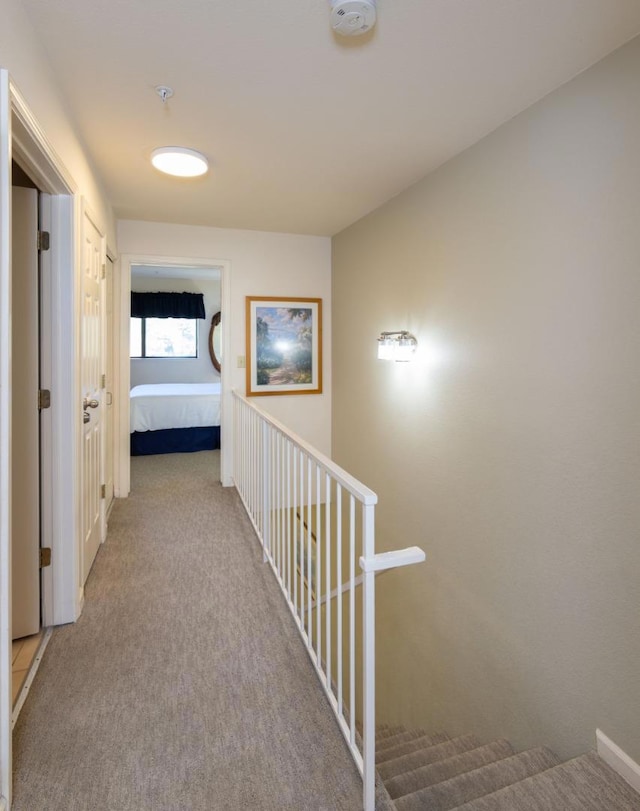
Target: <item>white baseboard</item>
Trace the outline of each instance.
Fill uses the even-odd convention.
[[[638,792],[640,793],[640,765],[634,761],[621,749],[606,736],[600,729],[596,730],[597,751],[598,755],[615,771]]]

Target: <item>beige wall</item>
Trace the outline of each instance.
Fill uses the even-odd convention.
[[[640,40],[636,40],[530,109],[445,166],[337,236],[333,241],[334,458],[379,493],[378,549],[419,544],[427,551],[427,563],[378,579],[380,720],[510,738],[519,746],[547,743],[564,757],[592,747],[597,726],[640,762],[640,497],[640,224]],[[410,329],[420,341],[418,360],[404,366],[375,360],[377,333],[395,329]]]
[[[237,366],[238,356],[245,356],[245,295],[319,297],[323,299],[323,315],[325,324],[331,324],[331,244],[329,238],[216,228],[173,225],[135,221],[119,221],[118,226],[118,243],[121,254],[226,260],[230,262],[230,285],[231,307],[228,324],[230,332],[230,385],[241,392],[245,392],[245,369]],[[323,345],[324,356],[323,395],[256,397],[256,403],[324,453],[329,453],[331,445],[331,348],[330,329],[325,329]]]
[[[36,36],[28,17],[19,0],[0,0],[0,67],[8,69],[12,80],[34,115],[49,141],[77,185],[78,193],[85,197],[107,239],[107,243],[112,250],[116,250],[115,233],[115,224],[110,205],[79,140],[74,124],[70,119],[43,48]]]
[[[130,370],[130,386],[154,383],[211,383],[220,381],[220,375],[212,364],[209,353],[209,333],[212,316],[221,310],[220,282],[216,280],[177,278],[162,278],[132,277],[132,290],[139,292],[181,292],[202,293],[207,318],[199,320],[197,326],[198,358],[143,358],[131,359]]]

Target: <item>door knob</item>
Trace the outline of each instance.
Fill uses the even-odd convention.
[[[89,422],[91,418],[90,415],[90,413],[86,411],[84,411],[83,414],[83,423],[85,424]]]
[[[83,409],[85,410],[88,408],[97,408],[99,405],[99,401],[96,399],[90,399],[85,397],[83,401]]]

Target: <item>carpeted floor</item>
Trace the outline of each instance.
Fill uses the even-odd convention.
[[[109,523],[109,533],[87,582],[85,608],[77,624],[56,629],[14,733],[14,811],[329,811],[361,809],[361,782],[270,571],[266,565],[235,491],[218,483],[218,451],[192,454],[133,458],[131,498],[116,502]]]

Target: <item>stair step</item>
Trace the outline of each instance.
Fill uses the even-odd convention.
[[[466,751],[479,747],[482,743],[473,735],[467,735],[445,741],[378,764],[377,769],[381,777],[385,781],[390,778],[451,757]]]
[[[381,725],[376,728],[376,742],[381,741],[392,736],[406,731],[405,727],[398,725],[391,726],[385,725]],[[358,724],[358,727],[361,735],[362,734],[362,730]]]
[[[404,731],[388,737],[380,741],[376,741],[376,751],[378,754],[391,748],[418,738],[423,738],[428,735],[424,729],[414,729],[416,730]]]
[[[448,740],[448,736],[444,733],[437,733],[433,735],[423,735],[384,749],[376,753],[376,763],[380,764],[389,760],[395,759],[419,750],[430,747]]]
[[[457,811],[640,811],[640,796],[596,754],[592,752],[487,795],[456,807]]]
[[[558,765],[560,761],[553,753],[543,747],[520,753],[457,776],[438,784],[401,797],[395,803],[398,811],[450,811],[476,798],[487,795]]]
[[[514,751],[510,743],[504,739],[500,739],[432,764],[424,766],[389,779],[385,784],[387,790],[392,798],[397,798],[450,779],[460,774],[471,771],[493,762],[512,756]]]
[[[382,781],[377,779],[375,790],[375,811],[396,811],[394,803],[386,790]]]

